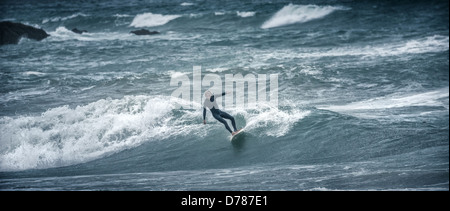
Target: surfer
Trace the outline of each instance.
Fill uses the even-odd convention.
[[[203,123],[206,124],[206,108],[208,108],[211,112],[214,118],[223,124],[224,124],[226,129],[233,135],[235,135],[238,131],[236,128],[235,120],[234,117],[229,114],[225,112],[220,110],[218,105],[215,99],[229,93],[223,92],[220,96],[216,96],[209,90],[204,93],[205,99],[203,105]],[[234,129],[234,131],[231,130],[224,118],[227,119],[231,120],[232,125]]]

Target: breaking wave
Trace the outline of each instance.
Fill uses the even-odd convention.
[[[317,19],[322,18],[328,15],[337,10],[348,10],[348,8],[339,6],[329,6],[307,5],[298,5],[290,4],[285,6],[277,12],[268,20],[262,24],[261,28],[265,29],[283,26],[298,23],[302,23]]]
[[[201,121],[197,121],[201,116],[201,110],[178,110],[175,105],[186,103],[180,99],[162,96],[126,96],[121,99],[103,99],[86,105],[73,108],[65,106],[50,109],[38,116],[1,117],[0,123],[0,171],[13,171],[31,169],[41,169],[72,165],[97,159],[128,149],[136,147],[146,142],[160,140],[174,139],[178,136],[190,136],[203,139],[210,132],[216,133],[225,131],[222,125],[213,121],[211,115],[207,116],[210,126],[205,130]],[[232,110],[228,112],[247,122],[247,131],[258,133],[264,136],[282,136],[288,133],[293,124],[308,115],[310,111],[304,111],[296,109],[281,110],[264,106],[251,110]]]
[[[137,27],[151,27],[163,25],[177,18],[181,17],[181,15],[166,15],[149,13],[145,13],[143,14],[139,14],[135,17],[130,25],[130,26]]]

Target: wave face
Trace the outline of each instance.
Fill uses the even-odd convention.
[[[290,4],[285,6],[277,12],[268,20],[261,25],[261,28],[265,29],[283,26],[298,23],[304,23],[313,20],[325,17],[326,16],[337,10],[348,10],[347,8],[338,6],[329,6],[307,5],[298,5]]]
[[[388,1],[306,0],[299,3],[282,0],[238,1],[137,1],[39,1],[1,0],[1,21],[19,22],[43,29],[51,36],[39,42],[22,37],[18,45],[0,45],[0,190],[449,190],[449,56],[448,1]],[[237,142],[230,142],[229,132],[208,112],[203,125],[201,108],[181,109],[177,106],[190,103],[170,96],[177,87],[169,85],[171,78],[177,76],[193,77],[193,66],[202,66],[202,77],[214,73],[224,82],[228,74],[278,75],[278,108],[264,102],[252,107],[220,107],[235,118],[238,129],[245,126],[245,132]],[[138,36],[129,32],[142,29],[160,32],[154,35]],[[81,34],[73,32],[74,28],[88,31]],[[202,93],[213,84],[203,84]]]

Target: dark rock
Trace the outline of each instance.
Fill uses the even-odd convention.
[[[139,30],[138,30],[133,31],[129,32],[137,35],[152,35],[159,34],[159,32],[157,31],[149,31],[145,29],[141,29]]]
[[[51,36],[41,29],[19,23],[15,23],[7,21],[2,21],[4,22],[0,22],[0,45],[9,44],[16,44],[20,41],[21,37],[25,37],[39,41],[49,36]]]
[[[86,31],[86,33],[89,31],[85,30],[80,30],[76,28],[75,28],[71,30],[73,32],[79,34],[85,33]]]

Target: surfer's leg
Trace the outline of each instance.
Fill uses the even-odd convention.
[[[220,122],[225,125],[225,127],[231,134],[232,132],[227,123],[219,114],[213,114],[213,117]]]
[[[227,113],[222,111],[220,111],[220,116],[227,119],[231,120],[233,128],[234,128],[234,131],[238,131],[237,130],[234,117]]]

